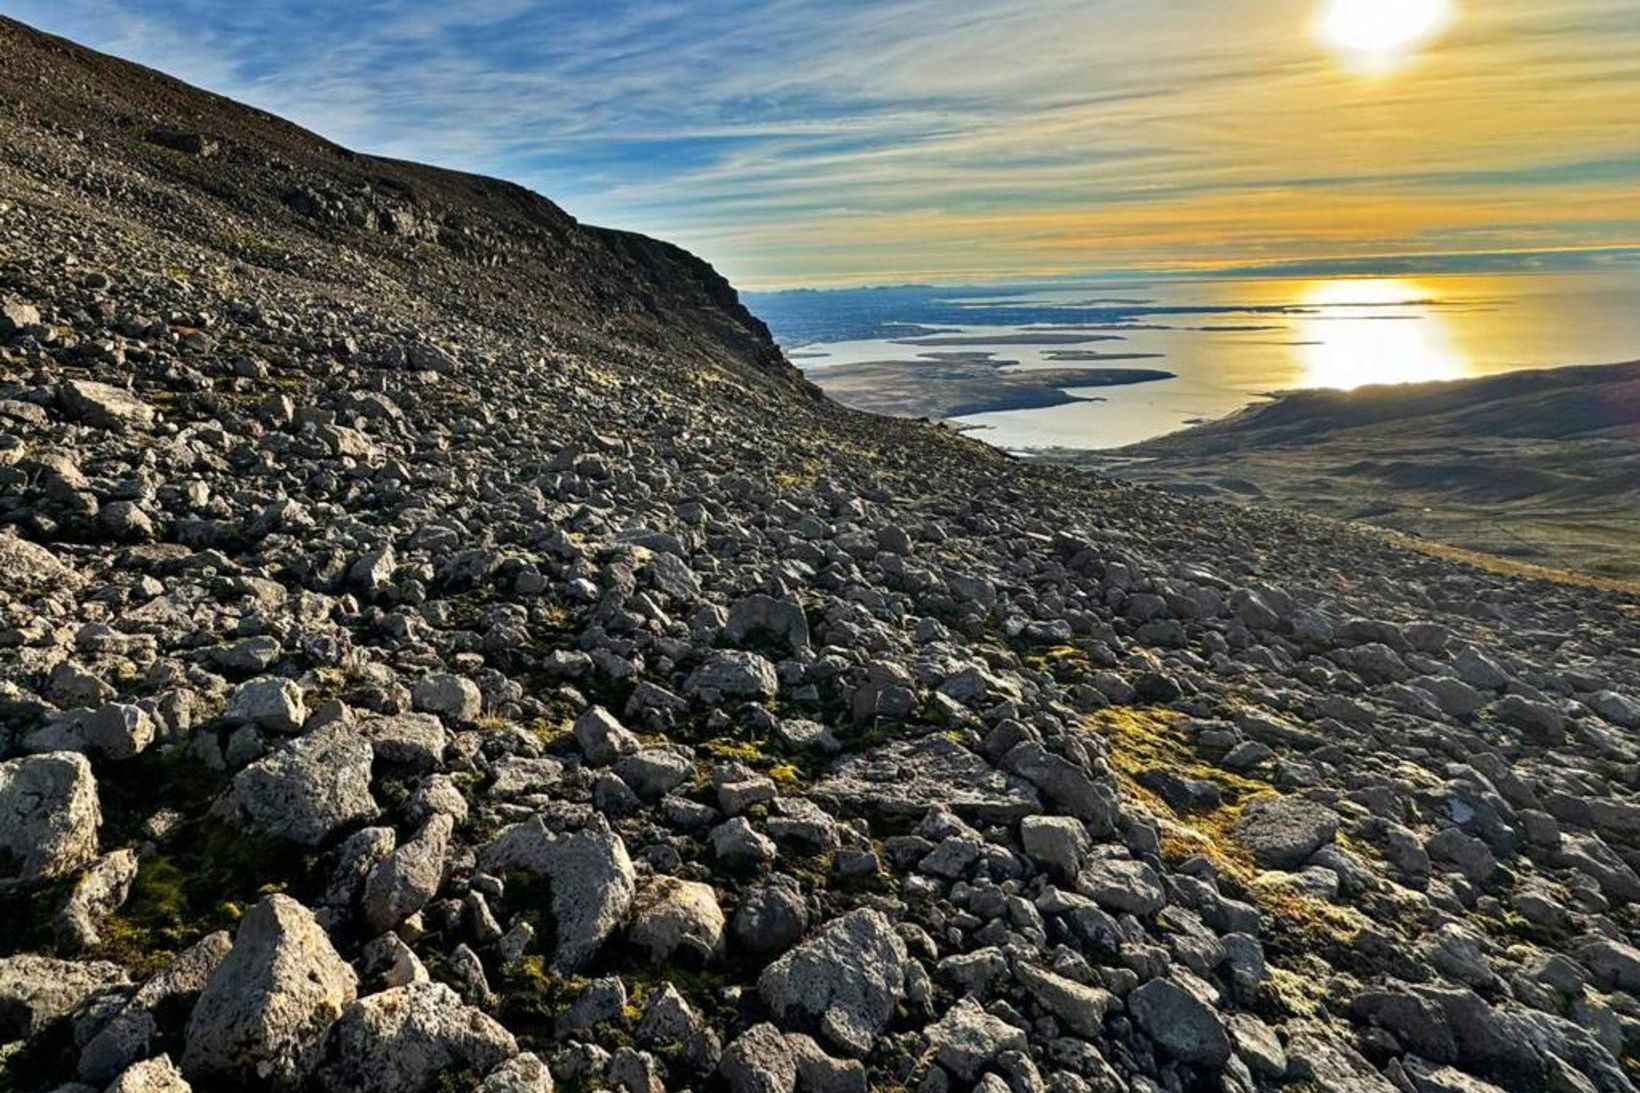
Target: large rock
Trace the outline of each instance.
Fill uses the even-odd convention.
[[[253,725],[278,733],[294,733],[299,731],[308,715],[302,691],[293,680],[275,676],[264,676],[241,683],[234,691],[223,716],[228,721]]]
[[[773,664],[759,654],[738,650],[722,650],[712,653],[689,677],[684,688],[687,693],[709,703],[724,698],[764,699],[773,698],[778,691],[778,678]]]
[[[371,870],[364,885],[362,908],[366,922],[377,934],[389,931],[428,903],[442,882],[454,821],[448,814],[437,813],[430,817],[416,837],[401,845]]]
[[[594,705],[582,712],[574,722],[572,732],[577,744],[581,749],[587,763],[594,766],[602,766],[638,752],[641,747],[640,740],[605,708]]]
[[[815,937],[786,953],[763,971],[757,984],[761,997],[782,1022],[814,1028],[845,1053],[864,1058],[888,1022],[904,992],[907,949],[889,920],[876,909],[859,909],[839,917],[822,928]]]
[[[95,381],[70,379],[60,385],[57,394],[64,411],[74,420],[106,429],[121,430],[131,428],[147,428],[156,420],[153,408],[126,390]]]
[[[786,1038],[774,1025],[765,1022],[749,1028],[726,1047],[719,1064],[719,1071],[731,1093],[794,1093],[798,1076],[797,1058]]]
[[[548,879],[551,911],[557,941],[551,966],[561,973],[573,972],[587,963],[624,919],[635,895],[635,871],[621,837],[609,830],[600,816],[592,825],[569,836],[550,836],[538,817],[504,830],[483,852],[480,863],[487,869],[523,868]]]
[[[951,1007],[941,1019],[926,1030],[929,1045],[938,1064],[965,1082],[972,1082],[1001,1051],[1026,1051],[1027,1041],[1023,1031],[987,1012],[972,998],[964,997]]]
[[[1086,985],[1044,969],[1022,963],[1017,968],[1018,979],[1034,1000],[1078,1036],[1091,1039],[1100,1035],[1106,1013],[1116,1002],[1115,996],[1102,988]]]
[[[66,876],[92,860],[97,854],[101,814],[96,782],[86,756],[73,752],[57,752],[0,763],[0,849],[9,855],[18,878],[29,881]]]
[[[790,599],[778,599],[759,593],[740,599],[731,608],[724,629],[724,638],[737,645],[765,641],[779,643],[794,653],[807,652],[810,642],[809,627],[801,605]]]
[[[1230,1057],[1232,1049],[1230,1038],[1223,1020],[1219,1014],[1188,991],[1168,979],[1153,979],[1131,993],[1127,999],[1128,1008],[1141,1030],[1171,1055],[1186,1062],[1212,1067],[1222,1066]]]
[[[129,758],[145,750],[155,739],[155,722],[142,707],[126,703],[109,703],[94,709],[86,708],[70,710],[54,716],[41,728],[28,735],[24,742],[24,749],[35,752],[70,751],[92,753],[113,760]]]
[[[709,884],[659,876],[645,887],[634,900],[630,940],[657,962],[665,962],[681,952],[703,962],[713,959],[721,952],[725,921],[714,890]]]
[[[1332,810],[1298,796],[1286,796],[1278,798],[1257,800],[1247,806],[1234,828],[1234,836],[1251,854],[1261,868],[1292,871],[1305,863],[1314,852],[1332,841],[1338,827],[1338,816]]]
[[[479,1010],[466,1005],[450,987],[439,983],[416,983],[361,998],[349,1005],[327,1035],[313,1085],[327,1093],[419,1093],[432,1087],[442,1075],[461,1072],[484,1074],[518,1053],[517,1042],[505,1028]]]
[[[191,1087],[168,1056],[163,1055],[136,1063],[123,1072],[108,1088],[106,1093],[191,1093]]]
[[[144,983],[81,1049],[78,1073],[85,1080],[99,1083],[108,1080],[136,1062],[148,1056],[162,1033],[161,1018],[195,1001],[217,967],[232,949],[232,937],[226,930],[208,935],[170,961],[165,968]]]
[[[373,752],[370,744],[344,725],[333,725],[297,739],[241,771],[233,781],[232,799],[253,827],[263,832],[308,845],[319,845],[340,828],[375,817],[378,809],[370,791]]]
[[[0,1043],[31,1038],[76,1009],[87,1000],[128,983],[125,971],[118,965],[103,961],[81,962],[24,954],[0,959]]]
[[[231,950],[210,976],[187,1025],[182,1067],[191,1080],[208,1079],[276,1090],[299,1088],[313,1066],[325,1032],[357,994],[356,974],[336,952],[324,930],[302,904],[284,895],[271,895],[253,907],[241,921]]]
[[[1022,778],[996,770],[977,754],[939,733],[911,741],[900,741],[839,761],[829,776],[811,788],[808,795],[835,812],[903,819],[919,818],[932,808],[943,806],[972,822],[1009,823],[1042,812],[1042,803],[1035,788]]]
[[[47,548],[18,537],[8,530],[0,532],[0,588],[18,591],[32,591],[77,586],[83,582],[78,572],[63,562]]]

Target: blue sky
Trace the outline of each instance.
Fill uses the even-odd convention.
[[[1005,278],[1130,268],[1200,267],[1427,252],[1577,249],[1640,243],[1640,8],[1628,0],[1470,0],[1440,34],[1386,72],[1363,74],[1311,34],[1320,0],[717,0],[713,3],[529,0],[315,2],[311,0],[11,0],[6,14],[284,115],[350,147],[509,177],[549,195],[582,219],[658,234],[695,249],[744,286]]]

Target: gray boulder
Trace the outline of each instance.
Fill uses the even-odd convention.
[[[464,1004],[452,988],[440,983],[421,983],[395,988],[361,998],[349,1005],[329,1031],[313,1084],[326,1093],[419,1093],[434,1086],[440,1076],[455,1072],[486,1073],[519,1053],[515,1039],[504,1027],[481,1011]]]
[[[232,800],[253,827],[266,833],[308,845],[319,845],[341,827],[373,818],[378,810],[370,789],[373,753],[370,744],[346,726],[332,725],[295,740],[238,773],[233,780]]]
[[[365,920],[374,931],[385,934],[428,903],[442,882],[454,821],[449,815],[439,813],[431,816],[414,838],[402,844],[370,871],[364,884],[362,907]]]
[[[965,1082],[972,1082],[987,1065],[1001,1052],[1012,1050],[1023,1051],[1027,1048],[1026,1035],[1022,1030],[987,1012],[972,998],[964,997],[951,1007],[941,1019],[926,1030],[928,1042],[937,1063]]]
[[[782,1022],[814,1028],[849,1056],[867,1056],[905,990],[906,947],[887,918],[875,909],[858,909],[833,920],[808,941],[791,950],[765,969],[757,982],[761,997]]]
[[[1130,993],[1127,999],[1128,1009],[1142,1031],[1172,1056],[1186,1062],[1211,1067],[1221,1066],[1230,1058],[1232,1047],[1228,1032],[1220,1014],[1191,993],[1170,980],[1154,979]]]
[[[490,871],[512,867],[527,869],[547,879],[557,942],[551,966],[561,973],[573,972],[586,964],[624,919],[635,895],[635,870],[621,838],[598,816],[590,826],[568,836],[551,836],[538,818],[504,829],[479,857],[482,867]]]
[[[60,752],[0,762],[0,846],[17,866],[16,876],[26,881],[56,878],[70,874],[96,857],[101,814],[96,782],[86,756],[75,752]]]
[[[1234,836],[1252,855],[1258,865],[1265,869],[1292,870],[1304,864],[1314,852],[1333,840],[1339,824],[1338,816],[1330,809],[1297,796],[1286,796],[1278,798],[1257,800],[1247,806],[1234,828]]]
[[[232,949],[210,976],[187,1025],[182,1067],[191,1080],[206,1079],[279,1090],[298,1089],[310,1072],[327,1029],[356,997],[357,981],[352,969],[336,952],[324,930],[298,901],[282,895],[271,895],[253,907],[240,923]]]
[[[709,961],[721,953],[725,921],[714,890],[709,884],[658,876],[639,892],[633,904],[630,940],[656,962],[665,962],[681,952],[699,961]]]
[[[797,1059],[785,1037],[774,1025],[765,1022],[751,1027],[727,1045],[723,1052],[718,1069],[732,1093],[793,1093],[797,1082]]]
[[[126,972],[118,965],[104,961],[78,962],[28,954],[0,958],[0,1043],[30,1039],[79,1007],[88,1000],[128,984]]]
[[[223,716],[228,721],[253,725],[277,733],[298,733],[308,715],[302,691],[293,680],[274,676],[265,676],[244,682],[235,689]]]

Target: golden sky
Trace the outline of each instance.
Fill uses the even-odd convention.
[[[1580,249],[1640,244],[1640,0],[943,0],[484,0],[452,5],[419,0],[330,5],[273,0],[18,0],[16,16],[284,114],[351,146],[506,176],[541,190],[584,219],[661,235],[697,250],[744,287],[1009,277],[1122,269],[1192,268],[1381,255]]]

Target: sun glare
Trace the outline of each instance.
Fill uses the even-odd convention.
[[[1443,317],[1428,305],[1432,294],[1416,281],[1389,279],[1331,280],[1312,283],[1302,294],[1302,304],[1314,312],[1296,324],[1298,361],[1304,386],[1349,389],[1372,384],[1398,384],[1462,378],[1469,374],[1469,363]]]
[[[1379,75],[1397,71],[1415,58],[1420,49],[1449,27],[1457,15],[1456,0],[1321,0],[1312,25],[1312,37],[1349,69],[1362,74]]]

